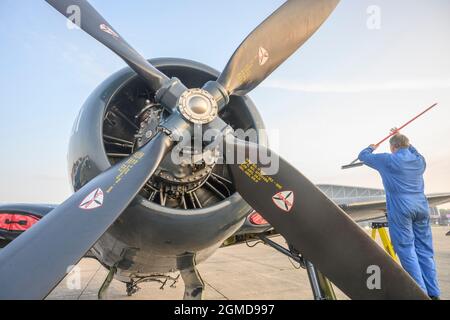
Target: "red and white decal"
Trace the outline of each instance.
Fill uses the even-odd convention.
[[[79,207],[80,208],[84,210],[90,210],[98,208],[102,206],[103,205],[104,195],[103,191],[99,188],[98,188],[93,191],[87,196],[86,196],[80,204]]]
[[[254,211],[253,212],[249,217],[249,220],[251,224],[259,226],[261,225],[265,225],[269,224],[267,220],[262,217],[258,212]]]
[[[116,38],[119,38],[119,35],[115,32],[108,26],[105,24],[101,24],[100,27],[101,30],[111,35]]]
[[[261,47],[260,46],[258,55],[259,57],[259,62],[260,66],[263,66],[267,62],[269,58],[269,54],[267,50],[265,48]]]
[[[19,231],[24,232],[40,220],[41,219],[35,216],[22,213],[16,213],[0,212],[0,229],[7,231]]]
[[[283,191],[276,194],[272,197],[272,199],[275,205],[282,210],[286,212],[290,212],[294,204],[294,192],[292,191]]]

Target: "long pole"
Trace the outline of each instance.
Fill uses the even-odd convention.
[[[438,105],[438,103],[435,103],[419,114],[395,130],[394,130],[387,136],[377,143],[375,146],[378,147],[387,140],[396,134],[401,130],[410,124],[429,111]],[[358,158],[357,158],[348,165],[342,166],[342,169],[347,169],[363,165],[363,163],[356,163],[358,162]]]
[[[435,107],[439,103],[436,103],[434,104],[407,122],[400,127],[395,130],[394,130],[386,137],[376,144],[377,148],[378,147],[387,140],[391,137],[398,133],[401,130],[410,124],[423,115]]]

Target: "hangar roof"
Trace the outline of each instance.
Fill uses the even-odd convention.
[[[350,186],[346,186],[325,184],[321,184],[316,186],[336,203],[339,204],[346,204],[354,202],[361,202],[380,201],[385,200],[385,194],[384,190],[380,189],[369,188]]]

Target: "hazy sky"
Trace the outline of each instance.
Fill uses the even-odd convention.
[[[250,95],[258,107],[273,137],[279,136],[279,153],[291,162],[314,182],[373,187],[382,187],[378,174],[366,167],[342,172],[339,166],[354,159],[362,148],[382,138],[392,126],[397,126],[434,102],[440,102],[439,107],[404,131],[427,159],[426,192],[450,192],[450,1],[446,0],[371,0],[342,0],[337,9],[315,36]],[[60,202],[70,194],[66,158],[70,129],[78,111],[86,98],[101,81],[126,65],[120,59],[81,31],[68,29],[64,18],[41,0],[0,0],[0,7],[0,151],[0,202]],[[92,0],[91,2],[127,41],[146,57],[181,57],[199,61],[221,70],[235,49],[248,33],[284,1],[280,0],[230,0],[224,1],[190,0],[136,0],[120,1]],[[374,4],[381,12],[379,30],[372,8]],[[385,145],[380,151],[388,151]]]

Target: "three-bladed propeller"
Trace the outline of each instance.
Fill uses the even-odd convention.
[[[294,246],[310,260],[343,291],[352,298],[370,299],[381,298],[397,298],[426,299],[425,295],[407,274],[397,265],[341,210],[308,180],[284,160],[276,156],[280,164],[278,174],[270,176],[261,175],[259,162],[238,164],[229,164],[238,190],[242,197],[257,210]],[[175,129],[179,135],[182,131],[192,129],[193,124],[176,112],[171,117],[166,128],[140,150],[125,160],[96,177],[33,227],[10,244],[0,254],[0,298],[40,299],[45,297],[67,272],[67,267],[76,263],[118,217],[129,204],[156,169],[173,144],[169,129]],[[234,54],[216,84],[230,94],[243,95],[252,90],[283,62],[317,30],[337,5],[338,0],[289,0],[251,33]],[[81,28],[121,57],[129,66],[139,74],[154,91],[171,89],[170,79],[156,69],[127,44],[121,37],[85,0],[45,0],[61,13],[67,15],[69,6],[77,5],[81,12]],[[379,267],[382,287],[371,290],[367,287],[368,267]],[[265,152],[270,152],[266,148],[240,142],[229,136],[225,136],[225,144],[229,147],[242,149],[248,152],[260,148]],[[221,129],[227,126],[218,117],[207,125]],[[202,105],[207,110],[208,104],[202,95]],[[170,109],[176,106],[164,105]]]

